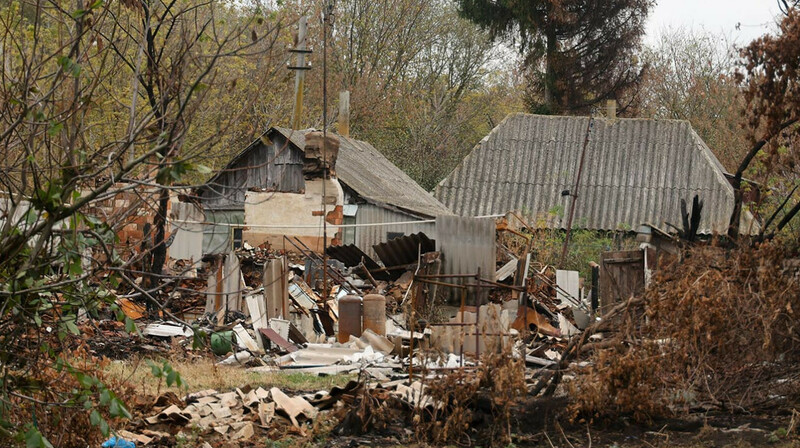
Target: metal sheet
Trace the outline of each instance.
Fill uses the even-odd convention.
[[[385,267],[401,266],[417,262],[420,254],[435,251],[436,247],[435,241],[431,240],[425,234],[420,232],[415,234],[405,235],[374,246],[373,247],[378,256]],[[391,274],[394,279],[399,278],[403,271],[393,271]]]
[[[175,235],[174,239],[169,248],[169,256],[174,259],[192,260],[197,261],[201,259],[203,254],[204,227],[202,223],[205,219],[204,214],[201,208],[194,204],[188,203],[179,202],[172,203],[170,213],[171,217],[170,224],[170,233]]]
[[[421,232],[426,234],[432,240],[436,240],[436,223],[429,222],[427,223],[419,223],[392,225],[370,226],[359,227],[355,229],[355,245],[371,257],[377,260],[377,255],[373,249],[374,245],[388,241],[390,235],[395,234],[408,235]],[[415,219],[413,216],[371,204],[364,204],[359,206],[356,218],[356,225],[411,221]]]
[[[436,220],[438,239],[438,246],[444,260],[443,269],[443,274],[475,274],[480,270],[481,277],[485,279],[494,279],[496,266],[496,245],[495,241],[496,225],[494,219],[488,218],[474,218],[451,216],[439,216]],[[488,290],[484,288],[476,292],[470,291],[470,298],[473,303],[477,300],[481,303],[485,302],[488,296]]]
[[[273,343],[287,352],[292,353],[298,351],[298,348],[293,344],[288,341],[273,330],[274,329],[267,328],[262,328],[257,330],[265,337]]]
[[[332,246],[328,248],[327,252],[329,256],[345,264],[345,266],[350,267],[358,266],[363,258],[366,269],[373,270],[380,269],[380,266],[370,257],[360,249],[354,245],[346,245],[344,246]],[[375,279],[386,280],[390,278],[388,273],[384,272],[374,272],[372,274]]]

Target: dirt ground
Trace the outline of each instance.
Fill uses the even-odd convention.
[[[763,415],[696,414],[687,418],[657,421],[647,425],[635,424],[626,419],[601,423],[571,422],[565,410],[568,405],[567,398],[530,398],[516,408],[511,424],[512,442],[509,446],[561,448],[594,447],[755,447],[759,446],[788,447],[800,447],[800,414],[792,409],[777,409]],[[212,388],[221,391],[229,391],[245,385],[267,387],[275,386],[287,391],[308,391],[327,390],[334,386],[341,386],[353,379],[353,375],[336,375],[324,377],[293,373],[255,373],[241,368],[216,366],[212,360],[204,358],[190,360],[172,359],[171,364],[182,376],[187,385],[185,389],[168,388],[151,374],[147,359],[136,358],[132,360],[111,362],[106,368],[106,372],[134,386],[136,395],[154,397],[165,392],[180,394]],[[374,431],[362,436],[338,436],[333,433],[334,423],[314,425],[301,435],[286,434],[274,440],[263,437],[246,446],[261,446],[287,448],[300,447],[322,447],[343,448],[376,446],[391,447],[409,446],[423,447],[428,445],[414,443],[413,425],[398,422],[381,431]],[[477,433],[480,428],[489,424],[487,414],[476,413],[469,432]],[[189,448],[196,439],[188,432],[183,440],[178,439],[178,447]]]
[[[741,448],[766,446],[778,448],[800,447],[800,438],[796,426],[800,421],[800,415],[789,412],[779,412],[775,415],[697,415],[687,418],[654,422],[648,426],[631,424],[624,420],[602,425],[592,424],[564,423],[565,419],[561,411],[566,403],[563,399],[531,400],[522,408],[514,426],[511,447],[577,448],[582,447],[636,448],[673,447],[699,448],[704,447],[734,447]],[[320,439],[306,446],[315,446],[337,448],[349,448],[374,446],[395,447],[405,446],[418,447],[429,446],[422,444],[402,444],[402,434],[370,434],[362,437],[332,437]],[[285,443],[292,444],[292,440],[276,441],[275,447]]]

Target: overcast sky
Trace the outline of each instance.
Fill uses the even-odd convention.
[[[743,45],[775,28],[775,18],[780,12],[776,0],[657,0],[657,4],[648,20],[646,43],[655,43],[658,35],[666,28],[673,27],[681,27],[701,29],[714,33],[722,33],[732,38],[735,44]]]

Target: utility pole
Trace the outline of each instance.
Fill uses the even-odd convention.
[[[561,195],[568,195],[572,197],[572,199],[569,212],[565,238],[562,250],[560,264],[563,269],[566,260],[571,234],[573,220],[577,199],[578,201],[578,191],[580,187],[581,178],[583,170],[586,151],[590,139],[590,135],[594,124],[594,116],[590,116],[587,126],[583,146],[581,153],[577,174],[575,180],[574,191],[565,190]]]
[[[311,69],[311,65],[306,63],[306,55],[311,54],[311,50],[307,49],[306,37],[307,33],[307,16],[302,16],[299,21],[297,39],[294,47],[288,50],[296,55],[295,66],[289,65],[289,69],[295,71],[295,96],[292,121],[292,128],[295,130],[300,130],[303,104],[305,72]]]
[[[327,275],[327,265],[328,261],[327,252],[327,201],[326,186],[329,175],[329,170],[327,154],[327,129],[328,125],[327,120],[327,65],[328,27],[332,26],[333,14],[333,0],[328,0],[323,10],[322,24],[323,40],[323,140],[322,147],[323,169],[322,199],[323,211],[323,300],[327,303],[328,298]]]

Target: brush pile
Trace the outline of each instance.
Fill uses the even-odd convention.
[[[690,248],[681,258],[660,268],[642,300],[615,316],[612,334],[605,334],[605,339],[617,342],[593,349],[589,367],[581,370],[570,387],[575,401],[573,412],[576,417],[588,419],[611,419],[626,415],[643,422],[658,417],[685,415],[695,411],[754,412],[791,408],[800,396],[800,377],[794,367],[800,358],[800,330],[797,313],[800,309],[800,291],[798,287],[798,260],[793,258],[797,252],[793,245],[774,240],[757,246],[726,249],[708,246]]]

